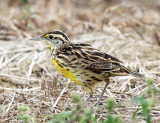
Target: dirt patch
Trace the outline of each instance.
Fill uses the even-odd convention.
[[[125,66],[146,75],[144,76],[154,78],[156,87],[160,87],[160,24],[160,13],[158,1],[152,4],[140,2],[117,2],[113,0],[100,0],[99,2],[95,0],[87,2],[85,0],[79,1],[74,0],[70,1],[55,0],[41,1],[33,1],[29,0],[26,4],[24,2],[16,0],[14,2],[10,0],[2,0],[0,7],[0,122],[21,122],[17,117],[19,105],[27,105],[31,110],[30,114],[36,117],[38,122],[44,122],[48,119],[44,115],[60,113],[69,109],[74,106],[71,100],[71,95],[76,92],[85,99],[87,95],[82,88],[61,75],[53,65],[51,61],[49,48],[45,43],[30,41],[28,39],[33,36],[54,30],[60,30],[65,31],[70,38],[72,42],[90,43],[94,47],[119,58],[123,62]],[[131,122],[131,115],[135,109],[135,107],[131,107],[131,99],[136,96],[140,95],[146,88],[146,83],[143,81],[133,77],[129,76],[127,77],[119,77],[111,78],[111,83],[102,101],[105,102],[108,97],[112,96],[119,102],[121,102],[121,106],[115,108],[115,112],[121,114],[125,122]],[[99,94],[104,86],[103,83],[99,85],[94,97],[90,101],[86,103],[86,107],[91,106],[95,103]],[[160,111],[156,109],[160,107],[158,103],[151,113],[153,122],[160,122],[160,117],[158,120],[154,111],[160,115]],[[97,112],[97,116],[100,120],[105,118],[105,110]],[[159,95],[156,102],[160,101]],[[140,121],[145,122],[142,118]]]

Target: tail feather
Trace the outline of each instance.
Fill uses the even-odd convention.
[[[135,77],[141,78],[145,78],[145,76],[144,75],[133,71],[134,72],[130,72],[129,74]]]
[[[127,68],[123,66],[122,67],[123,71],[129,74],[129,75],[133,75],[132,76],[145,79],[145,76],[144,75],[134,71],[132,71]]]

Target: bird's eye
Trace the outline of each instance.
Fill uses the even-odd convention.
[[[53,35],[51,35],[50,34],[49,39],[52,39],[53,37]]]

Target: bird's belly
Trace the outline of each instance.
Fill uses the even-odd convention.
[[[53,63],[60,72],[66,77],[70,79],[76,83],[77,84],[85,88],[86,86],[90,88],[95,86],[97,83],[101,82],[105,79],[103,75],[103,74],[96,73],[92,72],[89,70],[83,68],[77,65],[78,66],[73,65],[75,66],[72,66],[68,64],[64,61],[60,59],[57,58],[52,60]],[[66,65],[63,65],[64,64]]]
[[[82,87],[82,83],[79,81],[78,80],[77,76],[72,72],[71,68],[63,66],[61,63],[62,62],[58,59],[52,59],[53,64],[54,64],[59,71],[66,77],[70,79],[76,83],[77,84],[81,85]]]

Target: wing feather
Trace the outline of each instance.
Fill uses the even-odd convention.
[[[85,68],[97,70],[108,71],[116,71],[120,70],[122,61],[121,61],[115,57],[112,56],[108,54],[102,52],[92,47],[91,45],[87,44],[72,44],[72,45],[68,47],[73,50],[70,51],[75,55],[76,55],[78,60],[85,65],[82,66]],[[67,50],[66,50],[64,51],[69,51]]]
[[[74,50],[74,53],[77,54],[78,58],[82,61],[83,61],[83,64],[85,61],[85,67],[87,68],[99,70],[110,71],[116,71],[120,70],[121,66],[120,64],[123,63],[120,60],[115,57],[112,56],[108,54],[102,52],[96,49],[95,49],[91,46],[87,44],[88,45],[84,44],[73,44],[72,46]]]

